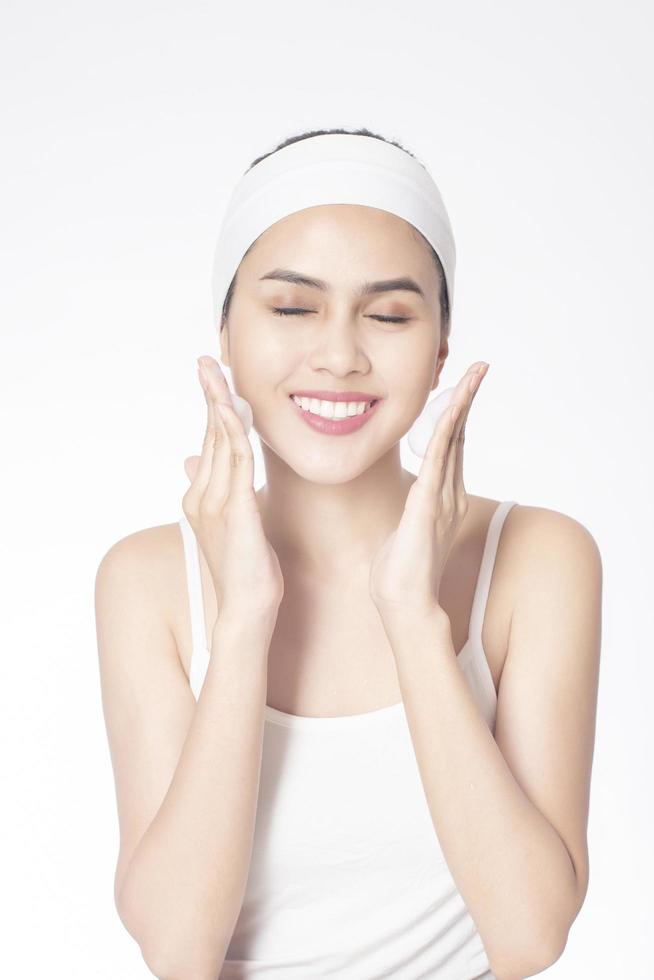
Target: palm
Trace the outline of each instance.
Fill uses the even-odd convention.
[[[254,516],[258,518],[263,536],[270,569],[280,591],[283,595],[284,582],[283,584],[283,575],[278,557],[275,551],[267,537],[263,531],[258,505]],[[201,457],[197,455],[188,457],[184,461],[184,467],[187,476],[190,482],[195,478]]]
[[[387,606],[401,606],[405,608],[417,605],[422,607],[435,603],[438,597],[441,570],[444,560],[438,552],[434,538],[427,523],[417,520],[411,508],[405,510],[399,525],[388,537],[375,555],[371,564],[369,584],[370,595],[375,603]]]
[[[430,608],[439,603],[439,592],[444,566],[468,507],[468,500],[464,485],[462,464],[465,421],[474,395],[488,366],[481,361],[481,370],[468,371],[455,390],[454,404],[438,421],[427,448],[420,470],[407,495],[403,513],[398,526],[383,543],[371,562],[369,581],[370,596],[380,609]]]

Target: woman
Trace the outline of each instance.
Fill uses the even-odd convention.
[[[462,470],[465,423],[489,364],[480,360],[463,375],[433,430],[417,477],[401,467],[399,443],[438,384],[449,350],[454,248],[445,208],[424,167],[402,147],[366,130],[302,133],[253,163],[232,199],[217,253],[214,286],[220,321],[220,354],[243,401],[233,397],[216,359],[198,359],[208,418],[201,456],[188,458],[182,521],[133,533],[110,548],[97,570],[96,611],[104,709],[114,768],[121,836],[115,886],[117,910],[154,974],[161,977],[499,978],[531,977],[559,958],[587,891],[589,868],[586,837],[599,669],[602,565],[596,542],[579,522],[555,511],[468,494]],[[255,492],[244,402],[251,406],[264,457],[267,483]],[[345,397],[353,419],[341,421]]]

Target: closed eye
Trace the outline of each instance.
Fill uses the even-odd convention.
[[[281,316],[304,315],[315,311],[297,308],[272,308],[274,315]],[[371,318],[384,322],[395,323],[402,323],[407,322],[410,318],[388,316],[376,315],[370,315]]]

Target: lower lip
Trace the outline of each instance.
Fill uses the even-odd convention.
[[[381,401],[379,398],[369,410],[361,414],[342,419],[328,419],[304,410],[289,396],[292,403],[300,416],[311,428],[328,435],[344,435],[354,432],[366,424],[374,414]]]

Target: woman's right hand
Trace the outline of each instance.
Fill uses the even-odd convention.
[[[262,613],[276,616],[284,591],[283,577],[277,555],[266,537],[253,485],[254,465],[252,449],[241,420],[233,408],[227,382],[217,361],[207,356],[200,358],[198,373],[207,404],[207,425],[201,456],[189,457],[185,462],[185,469],[191,483],[182,500],[183,510],[195,534],[212,576],[220,615],[233,610],[239,617]],[[218,404],[225,411],[222,416]]]

